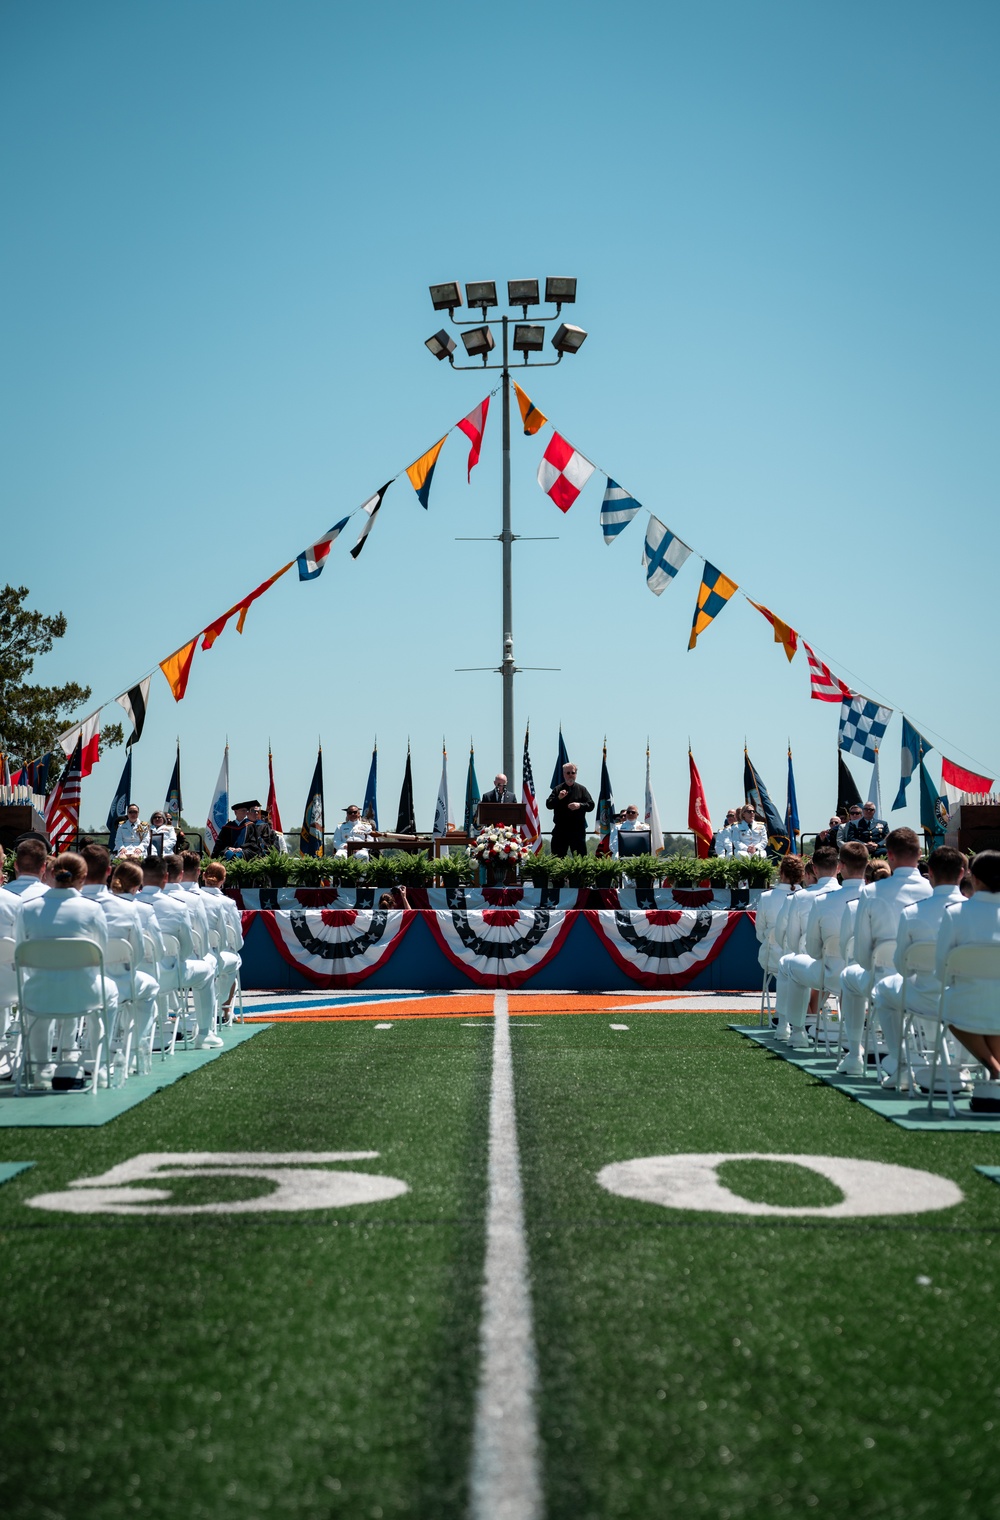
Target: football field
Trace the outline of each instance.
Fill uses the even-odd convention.
[[[431,1001],[356,998],[275,1019],[239,1046],[98,1128],[6,1127],[0,1133],[3,1338],[0,1500],[7,1520],[315,1516],[594,1520],[695,1514],[972,1517],[1000,1514],[999,1186],[976,1168],[1000,1166],[1000,1134],[904,1130],[733,1031],[750,1009],[688,1012],[693,1000],[502,995]]]

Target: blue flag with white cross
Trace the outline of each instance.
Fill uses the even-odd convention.
[[[647,585],[654,594],[660,595],[673,579],[684,562],[692,551],[657,519],[651,515],[647,526],[643,554],[643,565],[646,571]]]

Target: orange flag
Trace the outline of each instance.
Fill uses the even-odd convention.
[[[202,650],[210,649],[231,618],[238,613],[237,632],[242,634],[248,610],[251,604],[262,595],[283,575],[295,564],[294,559],[269,578],[246,597],[232,607],[203,630]]]
[[[198,636],[159,664],[171,688],[175,701],[180,702],[185,694]]]
[[[545,425],[548,419],[531,401],[524,391],[519,387],[517,383],[512,381],[513,386],[521,414],[524,434],[530,436],[536,433]]]
[[[768,608],[747,598],[750,602],[772,625],[774,632],[774,641],[782,645],[789,661],[793,659],[798,647],[798,633],[784,622],[776,617]]]

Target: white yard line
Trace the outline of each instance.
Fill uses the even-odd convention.
[[[472,1449],[470,1514],[473,1520],[538,1520],[543,1511],[535,1394],[537,1375],[516,1124],[507,993],[497,992],[494,999],[494,1040],[489,1125],[488,1200],[485,1267],[480,1332],[481,1361]]]

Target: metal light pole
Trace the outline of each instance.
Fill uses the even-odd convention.
[[[447,359],[453,369],[497,369],[501,370],[502,414],[502,528],[499,537],[502,554],[502,649],[500,666],[483,668],[497,671],[502,677],[502,741],[503,769],[510,783],[515,775],[514,676],[523,668],[516,665],[514,657],[512,595],[512,544],[519,535],[513,534],[511,516],[510,437],[510,317],[506,314],[489,320],[486,312],[498,306],[495,282],[468,283],[465,294],[469,309],[481,308],[480,320],[457,321],[454,312],[463,305],[461,287],[456,283],[430,287],[434,310],[447,310],[450,323],[458,329],[469,358],[481,358],[481,366],[454,363],[455,342],[444,328],[425,343],[436,359]],[[529,306],[539,305],[539,281],[508,281],[508,306],[521,307],[525,321],[515,325],[513,347],[523,355],[520,367],[555,367],[566,353],[576,353],[587,335],[582,329],[563,322],[551,340],[558,358],[530,363],[529,355],[544,349],[544,325],[560,320],[563,305],[576,301],[576,279],[550,278],[546,280],[545,302],[556,306],[555,313],[527,320]],[[501,331],[501,364],[490,363],[488,357],[496,346],[492,328],[498,324]]]

